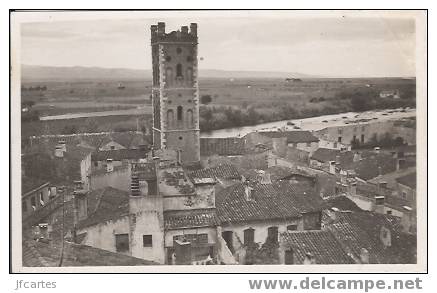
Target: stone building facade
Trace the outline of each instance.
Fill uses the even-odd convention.
[[[153,70],[152,102],[153,106],[153,144],[155,149],[172,149],[178,151],[180,162],[185,164],[200,161],[199,142],[199,93],[197,77],[198,66],[197,61],[197,24],[192,23],[189,31],[188,26],[182,26],[181,30],[165,33],[165,23],[159,21],[158,25],[151,25],[152,64]]]

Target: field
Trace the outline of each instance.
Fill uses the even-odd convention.
[[[227,127],[248,125],[278,120],[298,118],[353,111],[381,108],[415,107],[415,79],[389,78],[345,79],[338,78],[326,79],[319,78],[298,80],[270,79],[211,79],[199,79],[200,97],[210,96],[211,102],[201,106],[201,130],[219,129]],[[22,82],[22,108],[29,106],[29,111],[23,114],[22,136],[37,135],[44,133],[71,133],[81,131],[117,131],[137,128],[137,119],[140,119],[140,128],[150,127],[151,114],[151,80],[127,80],[122,82],[111,80],[95,80],[91,81]],[[144,115],[114,116],[48,121],[34,121],[38,119],[27,119],[32,112],[33,117],[71,113],[129,109],[140,108],[144,108]],[[379,92],[394,89],[400,93],[401,99],[379,98]]]

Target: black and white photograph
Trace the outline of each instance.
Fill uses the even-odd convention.
[[[427,265],[427,145],[426,12],[407,10],[251,10],[48,11],[18,11],[11,12],[11,152],[12,268],[14,272],[92,272],[153,271],[221,272],[262,270],[290,272],[318,270],[336,272],[423,271]]]

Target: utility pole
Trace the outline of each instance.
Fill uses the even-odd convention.
[[[63,186],[62,189],[62,220],[61,239],[61,248],[59,265],[57,266],[61,267],[63,263],[64,249],[64,232],[65,226],[64,228],[65,220],[65,190]]]

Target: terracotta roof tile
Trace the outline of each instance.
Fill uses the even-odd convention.
[[[363,211],[364,212],[335,212],[336,218],[332,223],[327,223],[325,226],[334,234],[337,239],[341,239],[343,245],[347,246],[354,255],[359,256],[362,248],[368,249],[370,257],[370,263],[411,263],[415,262],[416,256],[416,249],[415,236],[403,233],[399,218],[392,216]],[[392,245],[389,247],[384,247],[380,238],[382,226],[391,232]]]
[[[398,178],[397,177],[396,181],[401,184],[411,188],[412,189],[416,190],[416,172],[403,176]]]
[[[165,230],[192,228],[206,227],[217,226],[219,223],[216,213],[215,209],[194,209],[196,210],[173,211],[164,211],[164,224]]]
[[[221,164],[219,165],[214,167],[197,170],[189,173],[188,175],[191,179],[196,178],[212,178],[217,179],[215,178],[230,179],[240,179],[241,175],[235,166],[230,164]]]
[[[294,260],[294,263],[299,264],[303,264],[306,255],[311,254],[315,259],[316,264],[350,264],[355,263],[351,257],[345,252],[336,238],[328,231],[301,231],[297,232],[286,232],[281,234],[286,246],[287,247],[292,248]]]
[[[90,212],[87,218],[81,221],[78,225],[79,229],[87,227],[108,221],[116,219],[128,214],[129,210],[129,199],[128,192],[120,190],[111,187],[107,187],[99,190],[94,190],[87,195],[88,200],[92,206],[89,209]]]
[[[240,222],[262,220],[292,218],[299,218],[303,213],[321,211],[324,207],[323,199],[314,194],[313,190],[306,185],[292,184],[286,182],[277,182],[270,184],[256,184],[252,189],[253,200],[247,200],[245,194],[245,186],[241,183],[237,183],[220,191],[216,195],[216,200],[217,214],[221,222]]]
[[[226,156],[237,155],[243,155],[245,152],[245,146],[244,139],[231,137],[232,138],[200,138],[200,152],[201,156],[220,155]]]

